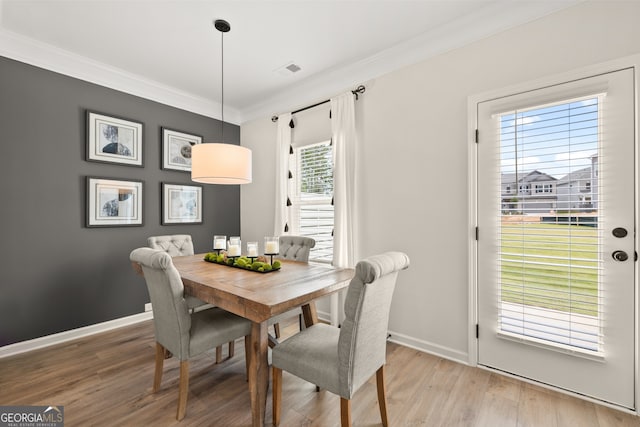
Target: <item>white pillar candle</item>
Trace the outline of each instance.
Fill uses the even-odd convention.
[[[228,250],[227,255],[233,257],[240,256],[241,252],[240,245],[238,244],[230,244]]]
[[[248,242],[247,245],[247,256],[250,257],[257,257],[258,255],[258,243],[256,242]]]
[[[226,236],[214,236],[214,246],[213,248],[217,250],[222,250],[226,249]]]
[[[265,245],[265,253],[268,254],[274,254],[278,253],[279,249],[278,246],[278,242],[272,241],[267,241]]]

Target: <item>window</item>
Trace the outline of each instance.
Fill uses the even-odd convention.
[[[553,184],[536,184],[535,187],[535,193],[552,193],[553,191]]]
[[[315,238],[316,244],[310,253],[310,260],[331,263],[333,256],[333,241],[334,211],[332,203],[333,193],[333,157],[331,141],[312,144],[294,148],[292,171],[294,171],[293,183],[294,187],[292,202],[293,213],[292,230],[293,234]]]
[[[504,211],[499,231],[500,251],[500,333],[513,334],[556,344],[567,345],[595,352],[602,351],[602,339],[598,322],[601,306],[599,284],[601,267],[598,228],[594,226],[598,221],[593,204],[575,191],[565,191],[556,195],[557,206],[563,214],[550,216],[549,209],[552,205],[545,201],[523,203],[523,211],[530,215],[509,217]],[[590,188],[590,181],[583,177],[590,172],[597,158],[600,98],[596,96],[511,111],[500,115],[501,176],[510,173],[516,164],[515,174],[528,176],[533,171],[539,171],[557,179],[556,189],[572,181],[577,183],[576,188]],[[553,184],[542,183],[532,185],[535,193],[553,193]],[[520,194],[528,194],[529,185],[521,184]],[[573,218],[579,213],[583,226]]]

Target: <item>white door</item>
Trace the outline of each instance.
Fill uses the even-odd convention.
[[[477,207],[478,237],[477,247],[478,309],[478,364],[490,367],[625,407],[634,409],[634,368],[635,230],[634,69],[618,71],[478,103]]]

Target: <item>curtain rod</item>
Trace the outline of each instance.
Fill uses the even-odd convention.
[[[330,100],[325,100],[315,104],[304,107],[294,111],[290,114],[295,114],[324,104],[330,102]],[[356,89],[351,91],[355,96],[357,101],[359,98],[359,94],[360,94],[364,93],[366,89],[364,85],[359,85]],[[278,120],[278,116],[274,115],[271,119],[272,122],[277,122]]]

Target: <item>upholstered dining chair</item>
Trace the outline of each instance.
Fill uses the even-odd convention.
[[[192,238],[189,234],[177,234],[175,235],[165,235],[148,237],[147,244],[150,248],[164,251],[172,257],[181,256],[187,256],[194,255],[194,248]],[[186,295],[185,298],[188,308],[192,311],[196,308],[206,305],[207,303],[191,295]],[[228,343],[228,358],[233,358],[235,351],[234,341],[232,341]],[[216,348],[216,363],[221,363],[222,359],[222,347],[221,345]]]
[[[408,267],[409,259],[406,254],[399,252],[388,252],[383,254],[370,257],[358,262],[354,276],[349,285],[344,305],[345,320],[340,328],[320,323],[314,325],[278,344],[272,351],[273,395],[273,425],[279,426],[281,411],[282,379],[282,370],[287,371],[322,388],[340,396],[341,418],[341,426],[351,426],[350,400],[356,391],[375,373],[377,381],[378,400],[383,426],[388,427],[388,421],[384,383],[384,370],[388,321],[391,302],[398,271]]]
[[[316,242],[313,238],[302,236],[286,235],[279,237],[279,258],[301,262],[308,262],[311,248],[315,247]],[[274,326],[275,339],[280,338],[280,322],[290,318],[297,314],[301,331],[303,327],[302,322],[302,315],[300,307],[271,318],[268,323]]]
[[[172,257],[181,256],[187,256],[194,255],[194,248],[191,236],[184,234],[177,235],[172,235],[152,236],[147,238],[147,244],[150,248],[164,251]],[[187,295],[185,298],[189,309],[193,309],[206,304],[207,303],[191,295]]]
[[[140,264],[154,309],[154,324],[156,343],[155,372],[152,392],[157,392],[160,388],[165,350],[169,351],[180,360],[179,398],[176,420],[182,420],[186,413],[189,378],[189,359],[226,342],[245,336],[245,348],[250,345],[249,335],[251,330],[251,322],[217,307],[190,313],[183,295],[183,284],[179,274],[173,264],[171,256],[166,252],[145,247],[133,250],[130,255],[130,261]]]

